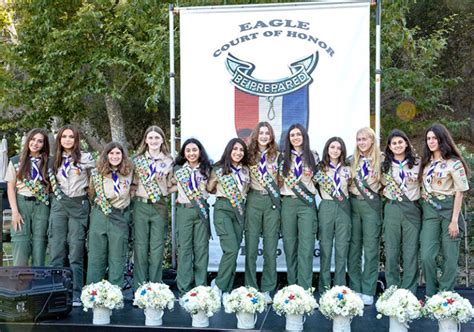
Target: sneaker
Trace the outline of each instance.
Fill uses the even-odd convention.
[[[265,304],[269,305],[273,303],[273,301],[271,297],[269,292],[268,291],[263,293],[264,297]]]
[[[369,295],[361,294],[362,302],[363,300],[364,305],[369,306],[373,305],[374,299],[374,297]]]
[[[211,287],[217,294],[220,299],[222,295],[222,292],[218,287],[216,284],[215,280],[214,278],[211,282]]]
[[[80,307],[82,306],[82,302],[81,302],[80,298],[74,298],[72,302],[72,306],[75,307]]]

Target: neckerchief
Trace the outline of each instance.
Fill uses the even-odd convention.
[[[314,179],[318,184],[320,189],[321,189],[329,195],[334,198],[333,200],[337,203],[342,210],[350,217],[350,206],[349,201],[347,197],[344,193],[342,189],[336,190],[334,178],[332,177],[326,172],[320,169],[315,173]],[[337,165],[340,167],[340,164]]]
[[[22,181],[25,185],[30,191],[35,198],[46,205],[49,205],[49,196],[47,192],[44,184],[42,181],[43,179],[40,173],[39,168],[37,162],[39,162],[40,158],[31,157],[31,170],[30,179],[22,179]]]
[[[63,162],[61,166],[61,175],[65,178],[63,179],[68,179],[68,174],[71,168],[71,156],[67,155],[63,155]]]
[[[162,193],[160,189],[155,176],[150,178],[148,158],[142,154],[133,158],[133,163],[135,167],[135,170],[138,176],[148,195],[148,198],[154,203],[160,201]]]
[[[200,183],[197,177],[198,167],[193,169],[186,163],[179,169],[175,171],[175,176],[178,181],[179,186],[181,187],[187,198],[198,212],[199,215],[202,221],[206,222],[210,228],[209,219],[209,206],[203,192],[206,183]],[[211,235],[209,228],[208,230],[208,235]]]
[[[233,208],[237,218],[242,225],[244,222],[245,210],[244,212],[246,199],[243,192],[240,189],[235,178],[232,174],[223,174],[222,168],[218,168],[216,171],[217,178],[223,189],[224,193],[226,197],[230,202]]]
[[[258,182],[268,193],[270,197],[275,208],[280,208],[281,204],[280,193],[280,188],[276,182],[274,177],[271,172],[266,171],[263,175],[260,169],[260,163],[257,165],[253,165],[249,167],[250,169],[251,176],[255,178]]]
[[[315,201],[314,196],[300,180],[296,177],[295,173],[290,171],[287,176],[284,176],[283,171],[283,161],[282,161],[279,168],[281,177],[284,181],[287,186],[291,189],[294,194],[305,202],[308,206],[315,207]]]
[[[42,179],[38,165],[38,162],[42,159],[34,157],[30,157],[31,165],[31,180],[34,184],[35,183],[39,180],[40,182]]]
[[[356,169],[355,175],[354,182],[359,192],[367,202],[375,211],[380,212],[380,198],[379,194],[373,191],[367,183],[364,177],[362,169],[365,164],[365,159],[363,165],[359,164]]]
[[[331,161],[329,165],[330,167],[330,168],[334,169],[334,174],[333,178],[334,184],[334,188],[335,194],[339,195],[342,193],[341,188],[341,180],[339,175],[339,171],[341,166],[341,163],[338,163],[335,167],[334,165]]]
[[[267,173],[267,161],[266,156],[267,150],[266,150],[261,153],[261,157],[258,165],[258,169],[262,177],[266,177],[265,176]]]
[[[150,156],[149,157],[149,175],[147,181],[151,181],[155,176],[157,172],[156,167],[156,161],[160,160],[158,159],[160,158],[156,158],[156,159]]]
[[[405,160],[401,162],[396,160],[391,161],[397,165],[398,165],[399,169],[399,176],[401,180],[400,187],[401,190],[405,190],[407,189],[406,184],[406,175],[403,168],[408,162],[408,160],[406,158]]]
[[[94,201],[101,210],[107,217],[112,211],[112,205],[106,197],[104,187],[104,179],[103,175],[98,172],[96,168],[91,171],[91,176],[95,192]],[[115,189],[115,181],[114,183],[114,191]]]
[[[302,173],[303,164],[302,159],[300,155],[297,151],[293,150],[292,149],[291,153],[296,156],[295,161],[295,163],[293,171],[294,175],[297,180],[300,180],[302,176],[303,171]]]
[[[114,193],[115,193],[117,197],[120,196],[121,189],[120,182],[118,174],[116,170],[113,170],[112,173],[112,177],[114,189]]]
[[[236,183],[238,187],[241,192],[243,191],[243,182],[240,174],[242,167],[240,166],[236,167],[232,165],[230,166],[233,174],[236,180]]]
[[[434,173],[434,171],[436,167],[439,162],[439,160],[433,160],[432,162],[431,160],[430,166],[428,169],[427,175],[425,181],[428,186],[431,187],[431,184]]]
[[[362,178],[365,180],[367,180],[369,175],[369,167],[370,161],[369,163],[369,158],[367,158],[363,156],[361,156],[362,161],[363,159],[362,169],[361,167],[362,173]]]

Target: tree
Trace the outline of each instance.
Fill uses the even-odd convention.
[[[166,94],[167,52],[167,7],[158,1],[145,0],[125,1],[114,0],[85,1],[73,0],[56,2],[20,0],[10,4],[3,11],[15,13],[15,24],[18,35],[18,42],[14,43],[7,39],[2,41],[2,48],[6,50],[1,55],[1,61],[9,67],[0,76],[1,105],[6,109],[14,108],[23,110],[15,116],[16,126],[34,126],[50,124],[53,117],[58,117],[67,122],[77,122],[93,142],[100,143],[100,136],[91,124],[98,113],[105,113],[109,124],[110,138],[127,146],[127,141],[122,107],[128,97],[138,94],[144,97],[139,113],[146,109],[157,110],[157,105]]]

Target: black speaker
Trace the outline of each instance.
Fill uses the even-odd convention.
[[[13,321],[35,321],[42,318],[56,317],[67,315],[72,309],[72,271],[68,268],[32,267],[0,267],[0,320]]]

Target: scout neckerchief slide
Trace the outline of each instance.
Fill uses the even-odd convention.
[[[202,184],[196,179],[192,180],[194,175],[190,166],[186,165],[180,168],[175,171],[175,175],[181,188],[192,205],[197,211],[202,221],[205,222],[208,228],[208,235],[210,236],[209,206],[205,197],[204,198],[203,189],[200,185]]]
[[[112,211],[112,205],[106,197],[104,187],[104,179],[103,175],[98,172],[97,169],[92,169],[91,176],[95,192],[94,201],[104,214],[104,215],[109,216]]]
[[[31,157],[31,172],[30,179],[22,179],[22,181],[36,199],[41,202],[47,205],[50,204],[49,200],[49,196],[44,185],[42,181],[43,180],[39,170],[37,162],[39,161],[38,158]],[[19,157],[17,156],[12,158],[12,162],[16,170],[18,171],[19,163]]]
[[[226,197],[230,202],[234,210],[234,212],[240,224],[243,224],[245,219],[245,204],[246,200],[244,196],[232,174],[223,174],[222,168],[219,168],[215,171],[217,176],[218,180],[222,187]]]
[[[156,168],[150,167],[148,160],[144,155],[140,155],[133,158],[133,163],[135,167],[135,170],[139,178],[147,193],[148,197],[152,203],[156,203],[160,201],[162,193],[156,180],[155,173],[156,175]],[[154,161],[152,161],[152,165],[154,166]],[[154,168],[155,172],[152,172]]]

